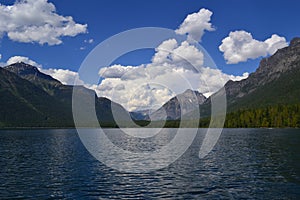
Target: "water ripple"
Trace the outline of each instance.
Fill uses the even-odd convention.
[[[193,144],[181,158],[166,168],[156,171],[141,174],[121,173],[107,167],[93,158],[80,142],[75,130],[44,130],[0,131],[0,199],[146,199],[300,199],[300,132],[296,129],[275,129],[271,130],[261,129],[225,129],[218,143],[210,154],[202,160],[197,157],[204,133],[200,130]],[[163,135],[152,138],[133,139],[122,136],[115,130],[108,130],[109,137],[118,145],[129,150],[136,150],[151,151],[164,145],[172,139],[173,135]]]

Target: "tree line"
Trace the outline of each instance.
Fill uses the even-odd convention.
[[[300,128],[300,104],[287,105],[279,104],[277,105],[267,106],[260,108],[248,108],[250,109],[245,108],[234,111],[227,114],[224,125],[225,128],[259,128],[264,127],[268,128],[272,127],[277,128],[296,127]],[[208,128],[210,124],[210,117],[206,117],[199,120],[199,128]],[[169,128],[174,127],[179,127],[180,123],[179,119],[174,121],[166,121],[165,127]]]
[[[263,108],[240,109],[234,112],[227,114],[225,123],[225,127],[232,128],[237,128],[241,127],[245,128],[252,127],[300,127],[300,104],[288,105],[284,105],[278,104],[280,105],[267,106]]]

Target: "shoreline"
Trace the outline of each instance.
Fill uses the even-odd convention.
[[[100,128],[105,129],[121,129],[118,127],[0,127],[0,131],[5,130],[45,130],[62,129],[60,130],[67,129],[65,130],[72,129],[96,129]],[[233,127],[222,127],[222,129],[300,129],[300,127],[237,127],[239,128]],[[162,127],[140,127],[136,128],[132,127],[121,127],[124,129],[157,129]],[[197,129],[209,129],[209,127],[180,127],[186,129],[188,128]],[[163,129],[178,129],[178,127],[163,127]]]

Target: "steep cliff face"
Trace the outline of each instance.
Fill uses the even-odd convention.
[[[294,93],[298,91],[296,83],[299,78],[296,77],[299,72],[300,64],[300,38],[296,38],[291,41],[290,46],[279,50],[273,55],[271,57],[262,59],[258,68],[254,73],[250,74],[248,78],[244,80],[240,81],[230,81],[226,83],[225,88],[227,96],[228,107],[232,109],[243,106],[248,107],[252,107],[255,102],[258,105],[260,102],[264,104],[283,103],[285,101],[279,101],[279,98],[289,99],[289,95],[295,96],[292,94],[286,94],[292,87],[293,89]],[[251,105],[245,105],[248,103],[253,104]],[[284,94],[286,98],[283,97]],[[288,104],[290,100],[287,101]],[[249,101],[253,101],[252,103]]]

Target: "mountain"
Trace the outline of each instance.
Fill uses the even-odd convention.
[[[139,110],[131,112],[130,113],[132,119],[137,121],[140,120],[150,120],[150,119],[149,115],[154,112],[156,111],[151,109],[147,109],[145,110]]]
[[[80,94],[79,96],[81,99],[83,109],[90,98],[95,98],[95,106],[96,114],[101,125],[106,126],[116,126],[111,108],[113,106],[120,119],[123,121],[130,119],[128,112],[120,105],[106,98],[98,97],[94,91],[81,86],[72,86],[64,85],[60,82],[52,77],[41,72],[36,67],[20,62],[21,63],[16,63],[0,69],[0,101],[1,99],[0,108],[0,126],[11,127],[33,127],[50,126],[65,127],[74,126],[72,108],[72,96],[74,87]]]
[[[196,107],[204,103],[206,99],[206,97],[202,94],[197,91],[193,91],[189,89],[185,91],[185,92],[174,97],[164,104],[161,108],[154,112],[150,114],[150,118],[155,121],[168,119],[166,120],[179,120],[181,117],[181,115],[184,115],[196,109]]]
[[[217,92],[207,99],[201,93],[190,90],[178,95],[167,102],[159,109],[155,111],[149,110],[129,113],[120,105],[106,98],[98,97],[94,91],[81,86],[72,86],[64,85],[52,77],[42,73],[36,67],[23,63],[16,63],[0,69],[0,127],[60,127],[73,126],[72,99],[73,90],[79,91],[80,103],[78,106],[82,109],[82,113],[88,113],[92,110],[85,110],[85,104],[89,103],[89,99],[94,98],[97,118],[101,125],[106,126],[113,127],[117,126],[111,109],[113,108],[119,118],[117,123],[126,126],[134,127],[135,125],[127,122],[132,118],[136,120],[147,120],[158,121],[166,119],[170,121],[178,122],[182,116],[194,116],[195,109],[199,106],[201,111],[201,117],[200,124],[204,126],[208,126],[211,107],[211,98],[223,93],[224,89]],[[240,81],[228,81],[224,86],[227,98],[227,116],[225,124],[226,127],[300,127],[300,38],[296,38],[291,41],[289,46],[279,50],[273,55],[268,58],[262,59],[258,68],[255,72],[251,73],[248,78]],[[170,127],[174,125],[169,122]]]
[[[20,77],[29,81],[33,83],[44,90],[48,93],[52,95],[55,88],[63,85],[62,83],[50,76],[40,72],[37,67],[21,62],[18,62],[5,67],[3,68],[5,69],[13,73],[14,73]]]
[[[226,92],[227,102],[227,115],[225,125],[227,127],[300,127],[300,42],[300,38],[295,38],[291,41],[289,46],[279,50],[273,55],[267,58],[262,59],[257,70],[250,74],[248,78],[240,81],[228,81],[224,87]],[[201,114],[205,119],[202,120],[202,125],[207,126],[208,121],[207,119],[210,115],[211,104],[210,102],[211,98],[222,93],[222,90],[209,97],[201,107]]]
[[[62,119],[68,119],[72,116],[65,111],[65,107],[56,99],[39,87],[9,71],[0,67],[0,126],[10,127],[37,126],[61,126]],[[72,120],[64,120],[64,125],[69,126]],[[45,103],[50,102],[52,103]]]
[[[300,38],[296,38],[291,41],[289,46],[279,50],[273,55],[271,57],[262,59],[258,68],[254,73],[250,74],[248,78],[244,80],[235,82],[234,81],[230,81],[225,84],[228,106],[228,111],[234,111],[243,108],[254,108],[279,104],[291,104],[300,103]]]

